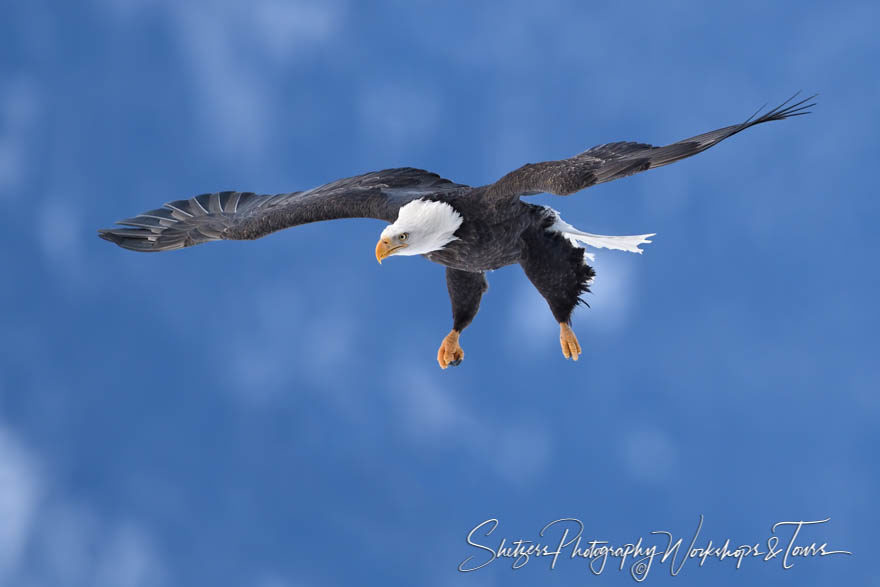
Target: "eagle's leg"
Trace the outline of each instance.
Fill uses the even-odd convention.
[[[443,341],[438,351],[437,358],[440,367],[444,369],[451,365],[456,366],[460,364],[464,357],[464,352],[459,343],[460,332],[471,323],[478,311],[482,295],[489,288],[483,273],[468,272],[447,267],[446,274],[447,285],[452,306],[453,318],[453,328]]]
[[[542,226],[522,233],[522,258],[520,262],[528,278],[546,300],[555,318],[560,325],[560,343],[563,355],[566,359],[570,358],[576,361],[583,350],[570,326],[573,310],[581,300],[580,295],[589,291],[589,286],[595,274],[594,269],[585,263],[583,249],[573,245],[565,238],[556,232],[549,232]]]

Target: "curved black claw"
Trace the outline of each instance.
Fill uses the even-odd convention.
[[[457,359],[455,360],[450,362],[449,365],[450,366],[458,366],[462,363],[462,359]]]

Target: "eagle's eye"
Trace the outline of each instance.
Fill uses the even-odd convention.
[[[400,241],[405,241],[408,237],[408,233],[401,233],[398,238],[399,238]]]

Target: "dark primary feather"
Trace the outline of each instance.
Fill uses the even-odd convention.
[[[526,165],[504,176],[489,188],[492,197],[500,199],[531,195],[545,192],[560,195],[568,195],[596,184],[614,180],[671,163],[697,154],[754,125],[806,114],[813,103],[808,103],[815,95],[790,105],[796,94],[781,105],[756,118],[757,113],[743,123],[726,127],[660,147],[634,142],[616,142],[596,146],[571,158]]]
[[[450,181],[430,172],[412,168],[399,168],[374,172],[335,181],[306,191],[274,195],[259,195],[248,192],[225,191],[167,203],[162,207],[116,223],[128,227],[99,230],[99,236],[127,249],[146,252],[172,250],[214,240],[233,240],[256,239],[281,229],[317,221],[354,217],[373,218],[393,222],[401,206],[414,199],[435,194],[452,192],[468,187]]]

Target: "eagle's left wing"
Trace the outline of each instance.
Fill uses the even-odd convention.
[[[806,114],[813,103],[807,104],[815,95],[787,106],[794,97],[756,119],[754,115],[743,123],[726,127],[660,147],[637,142],[619,142],[599,145],[571,158],[526,165],[506,175],[489,187],[489,194],[499,199],[546,193],[568,195],[596,184],[611,181],[643,171],[666,165],[701,152],[717,144],[723,140],[754,125]]]
[[[468,188],[427,171],[411,168],[395,168],[338,180],[306,191],[272,195],[258,195],[253,193],[228,191],[200,195],[190,199],[167,203],[162,207],[116,223],[127,227],[99,230],[100,237],[130,250],[149,252],[177,249],[215,240],[253,240],[285,228],[318,221],[346,218],[373,218],[393,222],[396,218],[400,207],[413,199]]]

